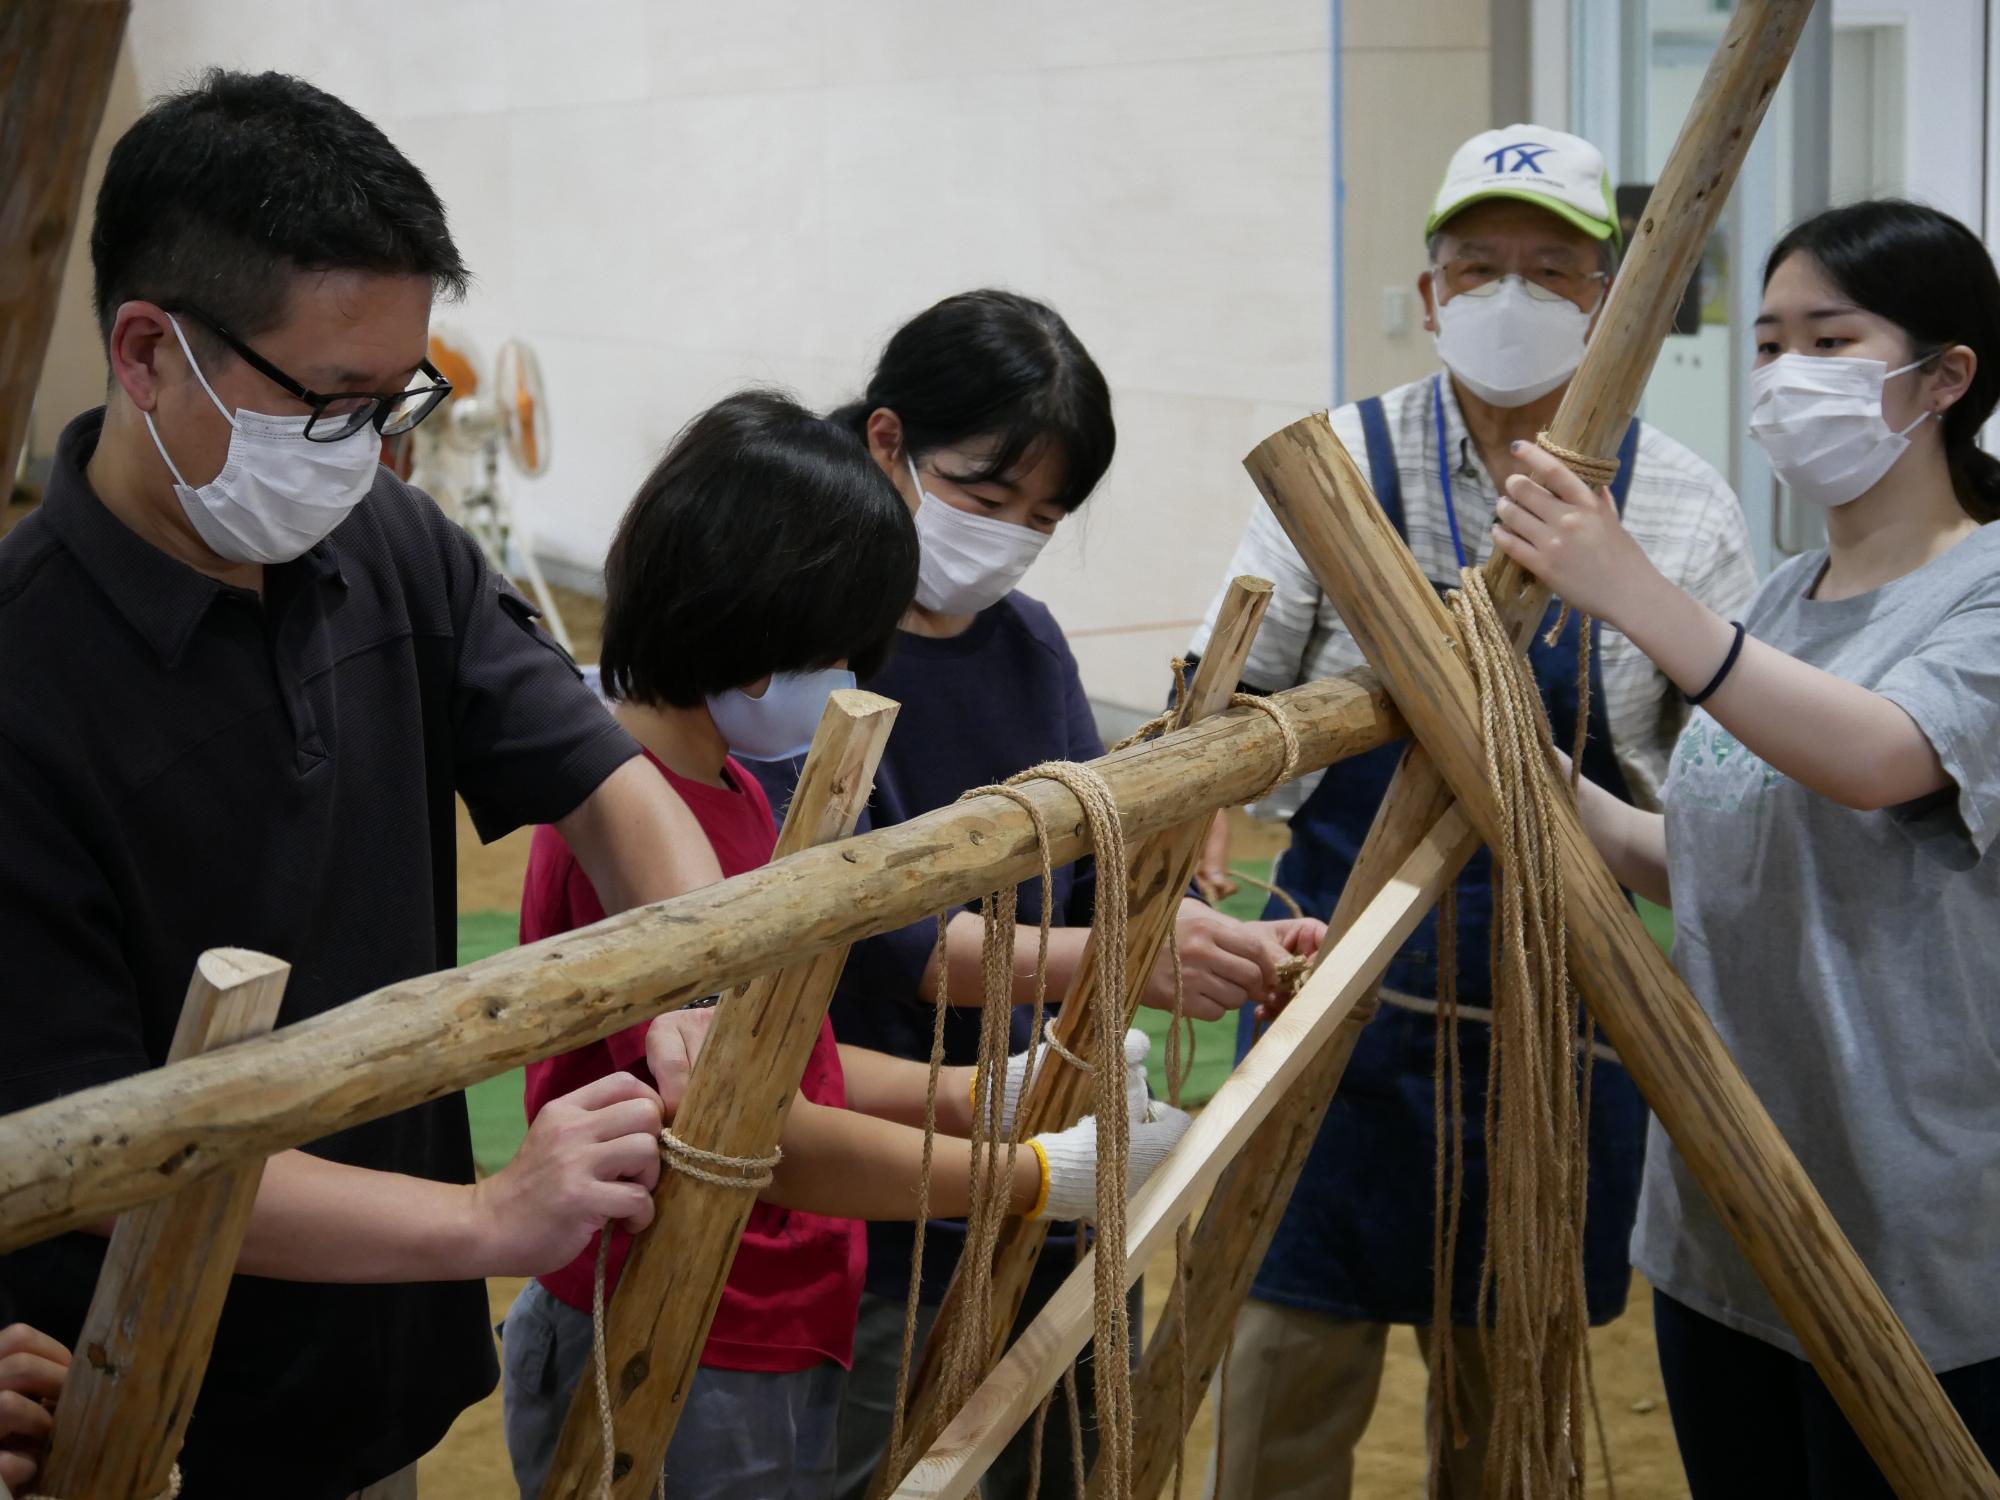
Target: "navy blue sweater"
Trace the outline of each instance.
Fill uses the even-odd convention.
[[[968,788],[999,782],[1044,760],[1095,760],[1103,751],[1071,651],[1046,606],[1016,592],[978,615],[968,630],[947,640],[899,632],[891,662],[865,687],[902,705],[861,827],[884,828],[952,803]],[[854,945],[832,1004],[831,1016],[837,1040],[923,1061],[929,1058],[934,1011],[918,985],[935,943],[936,923],[929,919]],[[870,1225],[867,1289],[898,1299],[907,1292],[914,1226],[902,1222]],[[1089,925],[1094,899],[1094,870],[1087,859],[1054,871],[1053,922],[1061,926]],[[940,1300],[962,1249],[963,1232],[957,1223],[935,1223],[927,1239],[922,1296],[929,1302]],[[976,1060],[979,1023],[977,1006],[954,1007],[946,1023],[946,1058],[952,1064]],[[782,816],[802,762],[755,763],[754,769]],[[1042,897],[1038,876],[1020,887],[1019,920],[1024,929],[1039,921]],[[1016,1008],[1015,1049],[1028,1042],[1026,1006]],[[1069,1268],[1070,1257],[1057,1252],[1042,1262],[1057,1278]]]

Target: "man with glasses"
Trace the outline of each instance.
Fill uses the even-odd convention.
[[[1334,1500],[1351,1492],[1353,1455],[1376,1400],[1389,1324],[1410,1324],[1432,1369],[1436,1010],[1439,933],[1429,918],[1389,966],[1380,1011],[1362,1035],[1237,1326],[1217,1493],[1229,1500]],[[1377,499],[1440,591],[1487,558],[1499,487],[1518,469],[1509,449],[1550,425],[1615,273],[1620,236],[1602,156],[1587,142],[1560,132],[1519,125],[1477,135],[1454,154],[1425,229],[1426,265],[1416,280],[1442,369],[1331,414],[1336,434],[1367,465]],[[1438,1391],[1430,1402],[1438,1494],[1462,1500],[1479,1495],[1492,1400],[1477,1333],[1487,1186],[1483,1140],[1487,1076],[1491,862],[1482,851],[1458,882],[1461,1110],[1465,1125],[1465,1190],[1450,1287],[1457,1426],[1438,1443]],[[1636,419],[1625,434],[1613,491],[1628,530],[1670,577],[1725,615],[1747,601],[1755,581],[1741,509],[1721,475],[1678,443]],[[1584,774],[1645,806],[1655,802],[1684,712],[1678,692],[1629,641],[1593,626]],[[1266,693],[1361,666],[1364,658],[1275,519],[1258,505],[1225,577],[1250,573],[1277,585],[1245,671],[1246,686]],[[1329,918],[1402,751],[1391,745],[1302,781],[1256,811],[1289,818],[1291,839],[1275,877],[1311,914]],[[1630,1080],[1600,1044],[1591,1088],[1586,1290],[1594,1323],[1619,1315],[1630,1278],[1626,1247],[1636,1205],[1646,1111]],[[1578,618],[1571,616],[1553,645],[1539,633],[1529,656],[1559,745],[1572,745],[1578,714]],[[1227,867],[1221,820],[1204,866]],[[1194,646],[1205,648],[1214,607]]]
[[[488,840],[530,822],[556,824],[614,910],[717,879],[702,831],[471,540],[378,463],[381,437],[414,427],[449,391],[424,357],[433,297],[462,293],[468,279],[433,189],[380,132],[346,105],[295,78],[218,72],[152,106],[110,153],[91,235],[96,301],[110,371],[107,406],[76,418],[62,435],[43,505],[0,542],[0,950],[6,953],[0,1111],[12,1111],[163,1063],[198,954],[225,943],[263,950],[291,963],[280,1024],[301,1022],[377,987],[456,962],[455,792]],[[539,1115],[514,1163],[475,1185],[465,1105],[458,1094],[351,1129],[269,1161],[181,1459],[188,1497],[414,1495],[414,1463],[497,1379],[483,1276],[537,1274],[567,1264],[605,1222],[649,1219],[661,1104],[644,1079],[624,1073],[559,1100]],[[102,1235],[73,1234],[0,1257],[0,1305],[44,1332],[73,1343],[104,1255]],[[368,1078],[329,1080],[365,1100]]]

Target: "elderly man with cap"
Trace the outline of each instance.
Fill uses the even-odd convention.
[[[1229,1500],[1345,1497],[1351,1489],[1353,1454],[1375,1403],[1390,1324],[1411,1324],[1426,1361],[1433,1361],[1433,1190],[1438,929],[1433,915],[1388,968],[1380,1012],[1362,1035],[1237,1326],[1225,1433],[1214,1493]],[[1424,233],[1428,260],[1416,282],[1443,369],[1332,413],[1335,433],[1367,466],[1378,501],[1440,591],[1487,556],[1500,486],[1517,470],[1509,444],[1533,439],[1552,420],[1604,302],[1622,243],[1602,157],[1588,142],[1554,130],[1518,125],[1477,135],[1453,155]],[[1458,1430],[1444,1437],[1438,1495],[1478,1496],[1492,1401],[1477,1335],[1479,1270],[1485,1230],[1491,865],[1482,851],[1458,882],[1461,1110],[1465,1125],[1465,1194],[1450,1293]],[[1613,494],[1629,531],[1668,576],[1726,616],[1748,600],[1756,580],[1737,498],[1713,467],[1650,425],[1634,419],[1624,437]],[[1685,711],[1677,690],[1623,637],[1605,630],[1592,643],[1584,774],[1622,796],[1652,807]],[[1359,667],[1364,658],[1282,529],[1259,505],[1224,577],[1255,573],[1277,587],[1245,671],[1246,686],[1265,693]],[[1625,1303],[1646,1110],[1630,1080],[1601,1044],[1590,1100],[1586,1290],[1593,1323],[1617,1317]],[[1333,767],[1256,811],[1289,818],[1291,840],[1275,879],[1314,916],[1329,917],[1401,754],[1392,745]],[[1559,745],[1572,744],[1578,710],[1578,617],[1549,645],[1537,637],[1530,658]],[[1215,608],[1194,644],[1205,648]]]

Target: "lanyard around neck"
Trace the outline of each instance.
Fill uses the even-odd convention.
[[[1441,376],[1433,375],[1433,405],[1436,439],[1438,475],[1452,544],[1458,565],[1461,570],[1469,565],[1456,515],[1447,455],[1447,441],[1441,383]]]

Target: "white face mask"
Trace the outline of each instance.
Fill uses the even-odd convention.
[[[924,489],[912,459],[905,459],[921,499],[914,520],[920,543],[920,562],[916,601],[925,608],[948,615],[976,614],[1000,600],[1013,589],[1050,540],[1050,533],[959,510]]]
[[[1509,274],[1495,292],[1485,295],[1458,295],[1436,305],[1438,331],[1434,339],[1440,358],[1467,390],[1496,407],[1511,408],[1527,404],[1562,385],[1579,367],[1592,317],[1567,299],[1544,301],[1530,296],[1520,278]]]
[[[1878,483],[1909,446],[1908,433],[1933,413],[1925,411],[1900,432],[1890,430],[1882,409],[1885,380],[1919,367],[1922,359],[1890,372],[1883,360],[1787,353],[1751,372],[1752,408],[1748,432],[1765,451],[1777,477],[1797,499],[1831,509],[1855,500]]]
[[[809,750],[832,692],[857,685],[854,672],[836,667],[819,671],[773,674],[762,696],[753,697],[739,688],[708,697],[707,706],[716,728],[734,755],[746,760],[773,761],[798,757]]]
[[[367,494],[375,480],[381,441],[369,425],[333,443],[310,442],[302,437],[310,416],[272,416],[240,411],[232,414],[215,394],[195,360],[177,320],[170,318],[178,341],[203,389],[233,429],[225,462],[213,480],[197,488],[187,485],[160,439],[151,412],[144,414],[148,430],[174,479],[176,493],[195,531],[212,551],[229,561],[275,565],[297,559],[330,534]]]

